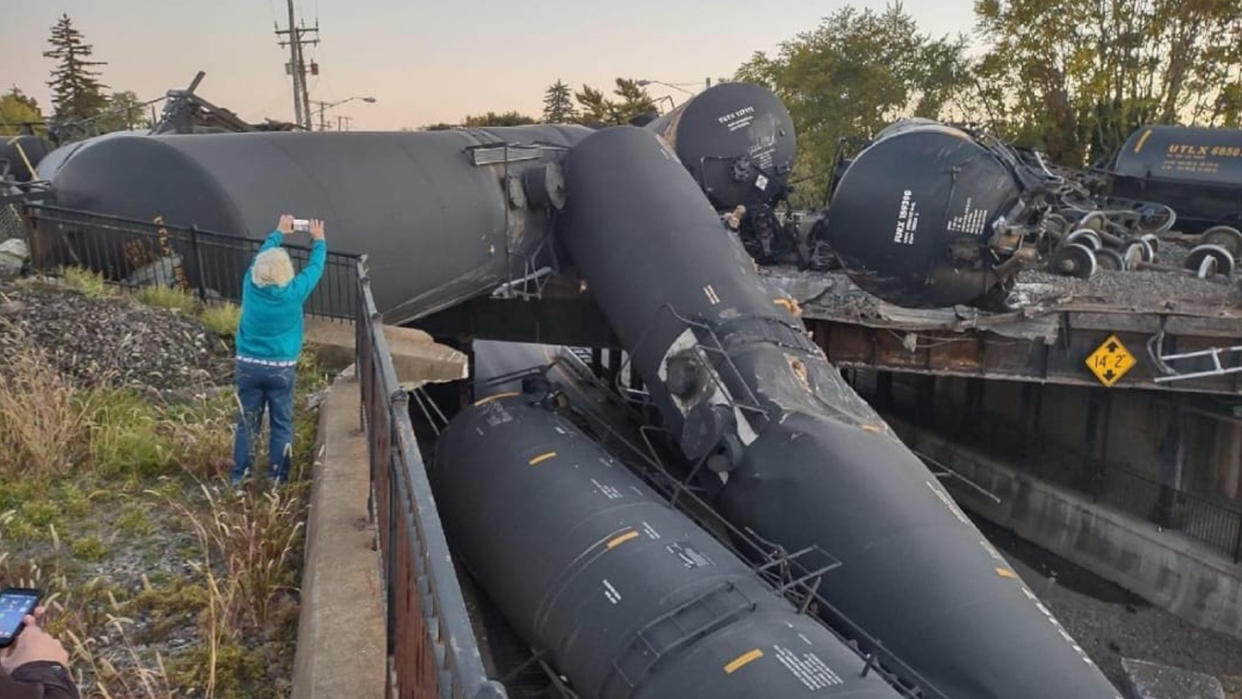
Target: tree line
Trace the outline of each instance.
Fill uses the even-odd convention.
[[[466,115],[458,125],[440,123],[423,127],[427,130],[438,130],[464,126],[509,126],[538,123],[574,123],[598,126],[627,124],[646,116],[659,114],[656,101],[636,79],[616,78],[611,95],[585,84],[577,91],[559,79],[545,90],[543,101],[544,107],[539,119],[514,111],[498,113],[490,111],[479,115]]]
[[[49,126],[60,126],[65,134],[76,132],[80,135],[130,129],[150,125],[144,114],[144,105],[133,91],[109,91],[109,86],[101,82],[101,72],[96,68],[107,65],[104,61],[93,60],[94,47],[87,43],[68,15],[63,14],[51,29],[48,49],[42,56],[54,60],[54,67],[47,85],[51,88],[53,112],[49,117],[45,115],[35,99],[14,85],[0,97],[0,135],[23,133],[47,133]]]
[[[818,27],[784,42],[773,56],[758,52],[738,70],[734,78],[766,84],[789,106],[800,142],[796,178],[807,178],[821,193],[838,149],[852,150],[850,140],[868,136],[900,117],[917,116],[980,126],[1011,142],[1045,151],[1055,163],[1080,168],[1107,158],[1142,124],[1176,123],[1238,128],[1242,125],[1242,0],[975,0],[975,47],[966,34],[937,37],[924,34],[899,2],[879,12],[846,7],[823,19]]]
[[[847,6],[822,19],[818,26],[783,42],[772,55],[757,51],[732,77],[769,86],[789,107],[799,138],[799,158],[794,178],[807,181],[803,192],[821,191],[838,150],[848,150],[898,117],[915,116],[979,125],[1016,144],[1042,149],[1057,163],[1080,168],[1110,155],[1133,130],[1146,123],[1185,123],[1242,128],[1242,0],[975,0],[973,34],[934,36],[925,33],[899,2],[878,11]],[[108,92],[97,69],[101,65],[66,14],[53,26],[47,56],[57,64],[51,77],[53,121],[95,123],[98,131],[125,128],[143,120],[133,92]],[[617,78],[609,92],[586,85],[576,90],[558,79],[544,91],[542,113],[536,117],[515,111],[491,112],[463,117],[463,126],[514,125],[539,121],[598,125],[625,124],[658,112],[658,103],[636,79]],[[35,101],[15,87],[0,98],[0,129],[13,130],[21,124],[44,121]],[[446,123],[424,128],[452,128]]]

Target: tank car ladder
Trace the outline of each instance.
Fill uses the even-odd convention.
[[[1242,345],[1223,347],[1214,347],[1196,351],[1168,354],[1163,353],[1164,330],[1162,329],[1148,341],[1148,353],[1161,374],[1153,378],[1154,383],[1163,383],[1233,374],[1242,372]],[[1180,371],[1169,362],[1183,362],[1210,357],[1211,368],[1195,371]],[[1232,357],[1236,364],[1226,365],[1221,359],[1227,356]]]

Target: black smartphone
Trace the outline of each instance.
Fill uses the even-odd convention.
[[[23,621],[24,617],[32,613],[39,603],[43,594],[37,589],[9,587],[0,592],[0,648],[8,646],[12,644],[24,626]]]

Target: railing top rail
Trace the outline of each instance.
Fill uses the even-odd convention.
[[[136,228],[153,232],[163,230],[216,238],[233,243],[258,245],[262,240],[239,234],[226,233],[192,225],[150,221],[86,210],[64,207],[43,203],[27,203],[25,210],[36,218],[62,223],[76,223],[89,224],[93,221],[114,223],[119,227]],[[357,259],[363,256],[359,253],[331,248],[327,251],[329,255],[353,259]],[[311,249],[309,245],[285,242],[282,247],[307,251]],[[74,218],[58,218],[56,214]],[[47,212],[54,216],[46,216]]]

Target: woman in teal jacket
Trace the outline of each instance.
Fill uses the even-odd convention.
[[[236,338],[236,384],[240,412],[235,437],[232,483],[237,486],[250,474],[254,438],[259,432],[264,411],[268,411],[270,424],[269,477],[274,483],[283,483],[288,477],[292,452],[294,391],[297,363],[303,340],[303,305],[321,278],[326,256],[326,247],[323,221],[311,220],[312,252],[304,269],[295,276],[289,255],[281,246],[285,236],[293,234],[294,216],[283,214],[277,227],[264,242],[244,277],[240,323]]]

